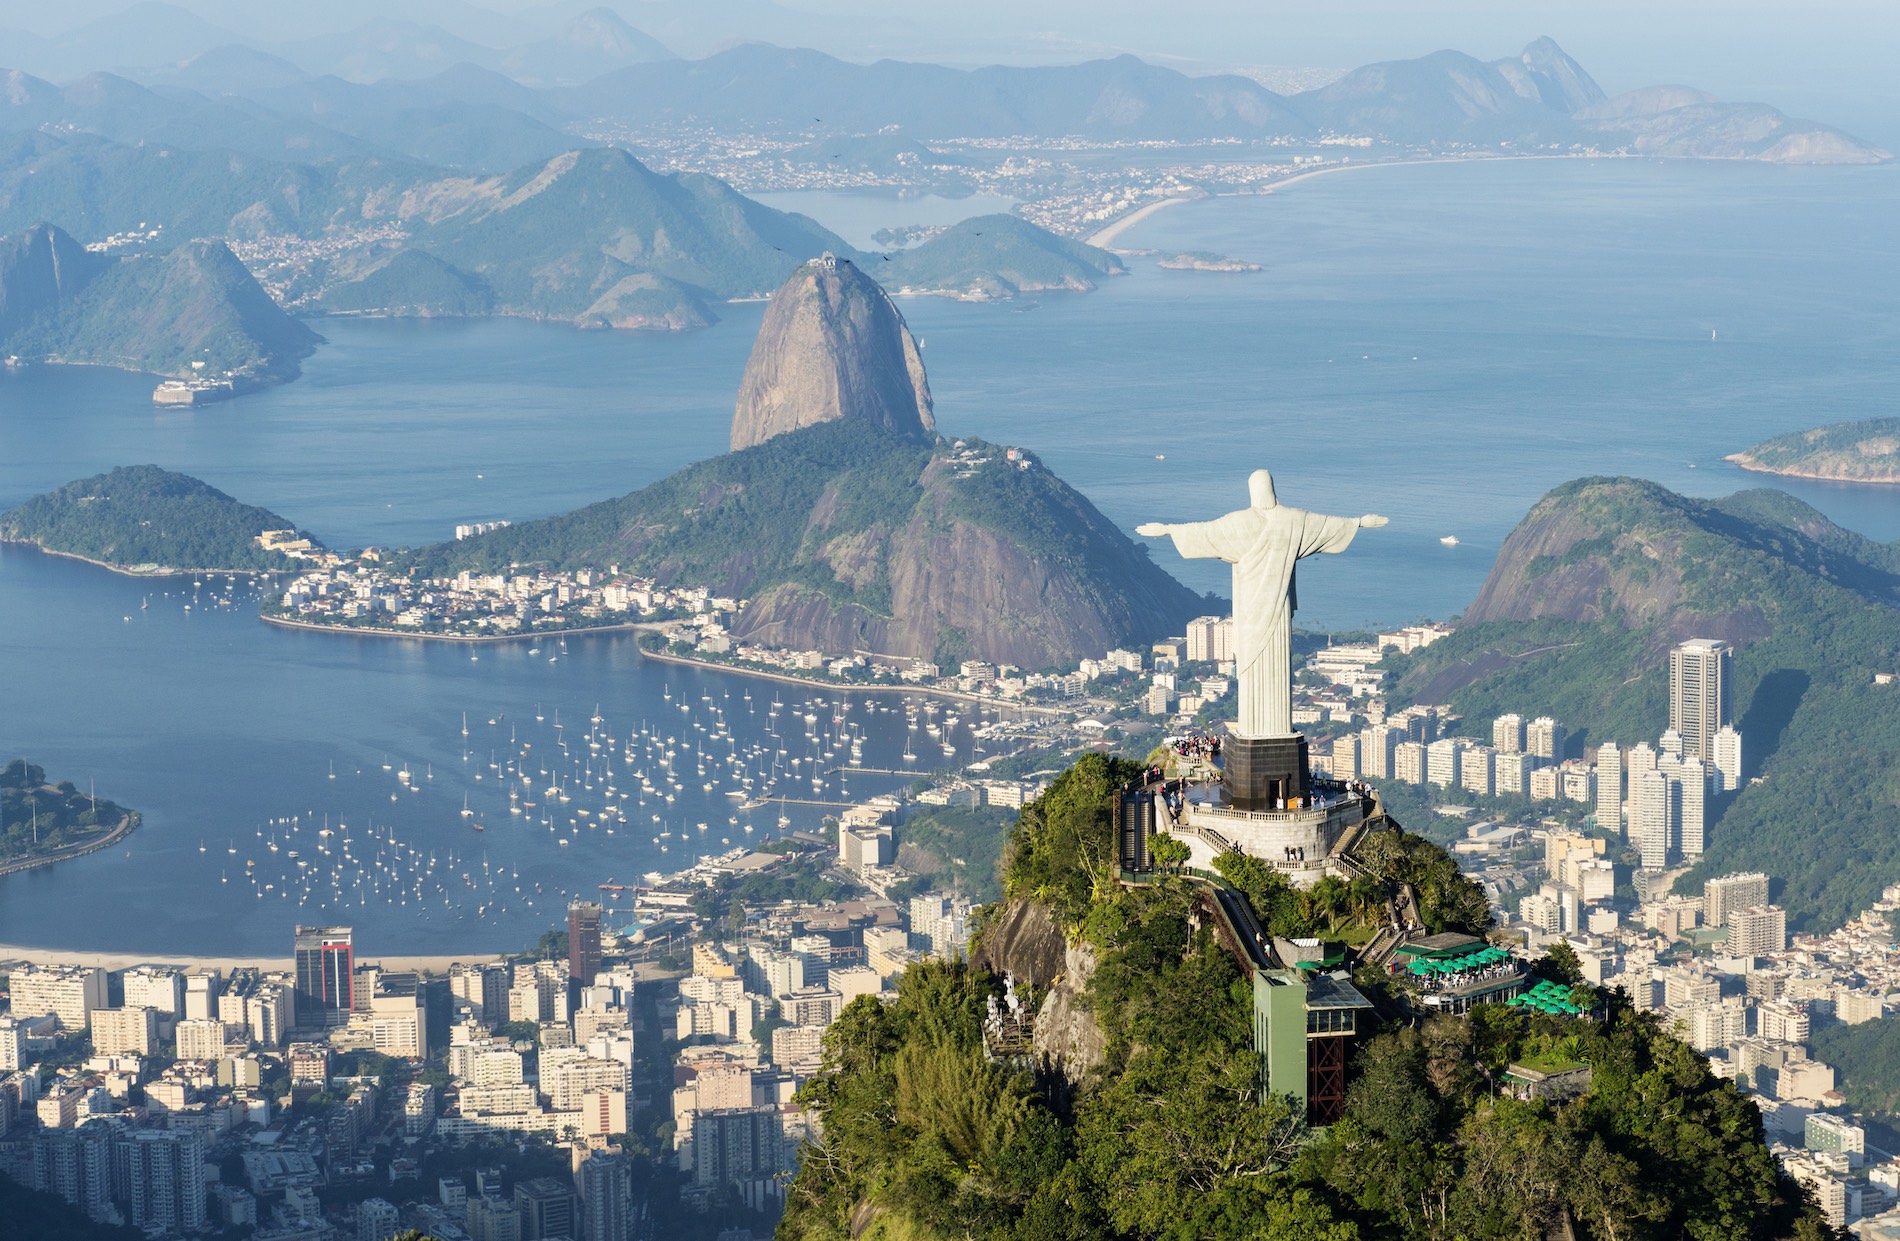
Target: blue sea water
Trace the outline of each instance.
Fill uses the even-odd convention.
[[[1778,485],[1870,537],[1900,539],[1900,492],[1747,476],[1721,458],[1769,434],[1893,411],[1894,349],[1900,338],[1900,169],[1799,169],[1625,161],[1531,161],[1370,169],[1316,178],[1264,197],[1213,199],[1160,211],[1122,236],[1122,246],[1219,251],[1264,265],[1246,276],[1162,271],[1148,255],[1096,292],[981,305],[918,298],[903,307],[924,348],[941,430],[1029,447],[1126,530],[1146,519],[1195,519],[1242,505],[1250,469],[1273,468],[1284,502],[1335,513],[1384,512],[1393,523],[1302,567],[1300,624],[1340,628],[1455,615],[1475,592],[1506,533],[1548,487],[1583,474],[1635,474],[1696,495]],[[520,722],[536,702],[584,719],[599,701],[613,729],[669,716],[668,686],[729,702],[762,683],[642,664],[624,636],[579,640],[553,667],[505,647],[472,662],[456,648],[289,633],[261,625],[246,606],[193,606],[157,587],[19,549],[0,550],[0,746],[146,812],[146,826],[121,849],[0,881],[0,942],[198,952],[274,944],[325,910],[252,894],[214,849],[290,814],[384,824],[408,848],[507,863],[554,893],[677,863],[640,835],[579,837],[562,849],[488,805],[489,831],[471,835],[459,814],[461,794],[494,797],[461,763],[460,712]],[[736,304],[712,330],[680,336],[587,333],[532,323],[321,321],[327,343],[294,385],[195,411],[154,411],[149,378],[52,368],[0,377],[0,506],[120,463],[157,462],[274,509],[338,547],[438,540],[459,520],[535,517],[629,490],[724,449],[732,401],[762,308]],[[512,947],[551,922],[556,900],[484,912],[468,890],[446,905],[342,904],[372,952]],[[434,770],[426,791],[390,800],[384,753]],[[1155,559],[1198,589],[1223,589],[1222,566],[1180,561],[1158,543]],[[794,205],[836,228],[857,227],[866,208],[819,195]],[[731,814],[716,792],[694,819]],[[883,736],[885,767],[903,738]],[[755,718],[732,729],[761,739]]]

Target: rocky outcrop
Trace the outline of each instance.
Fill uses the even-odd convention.
[[[1031,900],[1012,898],[1004,902],[993,916],[987,919],[971,946],[971,965],[999,974],[1013,974],[1021,984],[1037,987],[1049,987],[1064,968],[1066,946],[1063,936],[1047,906]]]
[[[1146,558],[1085,499],[1033,462],[988,461],[970,468],[949,453],[938,453],[917,482],[922,491],[904,523],[830,535],[826,503],[817,506],[806,534],[832,578],[857,588],[873,582],[888,590],[888,606],[871,607],[814,584],[807,575],[759,591],[732,626],[735,636],[748,641],[796,649],[863,651],[940,660],[971,658],[1035,669],[1068,665],[1083,656],[1178,627],[1205,603]],[[1024,533],[1067,526],[1061,545],[1038,546]],[[998,473],[1011,485],[999,501],[991,502]]]
[[[1098,963],[1088,945],[1067,943],[1048,907],[1036,901],[1017,898],[1006,901],[981,930],[971,949],[972,965],[1015,978],[1018,986],[1047,990],[1036,1017],[1033,1048],[1039,1057],[1075,1081],[1104,1062],[1105,1041],[1101,1028],[1082,1000]]]
[[[1106,1039],[1098,1021],[1083,1000],[1098,961],[1088,945],[1070,943],[1065,950],[1063,971],[1047,994],[1037,1014],[1032,1045],[1039,1059],[1060,1072],[1071,1081],[1077,1081],[1104,1063]]]
[[[736,451],[796,429],[828,421],[856,418],[903,436],[929,440],[936,433],[931,398],[918,347],[901,314],[881,287],[849,261],[828,255],[803,265],[773,294],[741,382],[730,437],[730,447]]]

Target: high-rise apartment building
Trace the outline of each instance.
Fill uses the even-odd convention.
[[[1426,772],[1426,746],[1416,741],[1402,741],[1395,747],[1393,777],[1397,781],[1416,785],[1424,783]]]
[[[564,1238],[570,1241],[580,1235],[581,1216],[580,1203],[569,1182],[551,1177],[535,1177],[515,1184],[514,1203],[521,1220],[523,1241],[541,1241],[545,1238]]]
[[[104,1219],[112,1209],[113,1183],[113,1129],[105,1120],[93,1120],[82,1126],[42,1129],[35,1139],[38,1190],[55,1194],[96,1220]]]
[[[1673,777],[1676,784],[1679,809],[1679,826],[1678,833],[1680,853],[1684,859],[1699,858],[1704,851],[1706,840],[1706,809],[1708,785],[1708,774],[1703,762],[1693,756],[1685,756]]]
[[[568,906],[568,957],[570,978],[582,986],[591,986],[600,970],[602,950],[602,907],[596,902],[576,901]]]
[[[44,966],[28,964],[10,973],[10,1012],[17,1020],[53,1014],[64,1032],[76,1032],[88,1028],[91,1012],[106,1005],[107,971],[94,967],[66,966]]]
[[[151,1055],[159,1043],[158,1014],[149,1007],[129,1007],[95,1009],[92,1015],[92,1039],[94,1052],[101,1055]]]
[[[1787,949],[1786,919],[1784,910],[1778,906],[1750,906],[1734,911],[1729,918],[1728,952],[1734,956],[1746,957],[1782,952]]]
[[[1535,761],[1530,755],[1521,752],[1513,753],[1494,752],[1492,763],[1494,795],[1501,797],[1528,797],[1530,793],[1530,777]]]
[[[176,1057],[181,1060],[213,1061],[222,1058],[225,1053],[225,1024],[218,1020],[185,1019],[176,1025]]]
[[[296,931],[294,953],[295,983],[295,1020],[299,1025],[316,1026],[344,1024],[353,1005],[354,963],[351,928],[339,926],[298,927]]]
[[[1744,908],[1766,906],[1769,900],[1769,878],[1763,872],[1745,872],[1720,876],[1706,881],[1704,889],[1704,925],[1718,927],[1727,925],[1735,912]]]
[[[204,1170],[205,1136],[199,1129],[144,1129],[121,1136],[114,1141],[114,1183],[122,1188],[129,1223],[152,1234],[201,1232],[207,1223]]]
[[[1496,750],[1503,753],[1524,752],[1526,739],[1525,721],[1521,715],[1512,713],[1498,716],[1494,721],[1492,731],[1493,745]]]
[[[1611,831],[1622,832],[1623,753],[1614,742],[1606,742],[1598,747],[1595,766],[1596,780],[1596,816],[1599,827]]]
[[[583,1241],[631,1241],[634,1232],[635,1214],[631,1163],[626,1155],[617,1149],[595,1151],[581,1163],[578,1176],[583,1207],[583,1228],[580,1234]]]
[[[1565,755],[1567,740],[1566,730],[1561,723],[1545,715],[1532,720],[1526,727],[1525,748],[1534,756],[1551,764],[1561,762]]]
[[[451,993],[456,999],[466,1002],[472,1010],[477,1024],[492,1029],[508,1020],[508,995],[510,980],[507,968],[499,964],[468,964],[456,963],[451,965],[449,980]]]
[[[1449,789],[1458,785],[1459,780],[1462,743],[1459,739],[1447,737],[1432,742],[1426,748],[1426,780],[1437,787]]]
[[[1717,790],[1723,793],[1736,792],[1742,784],[1744,755],[1742,735],[1731,725],[1726,724],[1716,731],[1713,744],[1714,750],[1713,766],[1717,774]]]
[[[1363,730],[1360,736],[1360,763],[1363,774],[1368,780],[1385,780],[1395,778],[1395,756],[1396,746],[1402,738],[1400,730],[1384,725],[1374,725]]]
[[[1490,746],[1469,745],[1464,749],[1459,761],[1459,779],[1461,787],[1467,791],[1486,796],[1494,795],[1495,750]]]
[[[185,997],[185,975],[176,969],[159,966],[141,966],[126,971],[122,976],[124,1006],[129,1008],[148,1007],[156,1012],[161,1023],[168,1023],[184,1015]]]
[[[1730,721],[1733,652],[1727,642],[1714,639],[1692,639],[1673,649],[1670,656],[1670,727],[1682,737],[1682,753],[1708,762],[1714,760],[1714,735]]]
[[[1220,617],[1208,615],[1196,618],[1188,623],[1185,636],[1186,658],[1189,662],[1222,662],[1232,658],[1233,621],[1231,617]]]
[[[1629,781],[1629,838],[1641,853],[1641,864],[1644,869],[1657,870],[1666,868],[1675,852],[1676,810],[1672,781],[1662,771],[1632,772]]]
[[[208,1020],[220,1017],[219,999],[222,989],[222,975],[216,970],[195,971],[185,977],[185,1001],[183,1013],[188,1020]]]

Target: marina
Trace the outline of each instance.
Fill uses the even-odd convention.
[[[123,846],[0,881],[0,942],[33,946],[53,910],[77,901],[98,904],[97,915],[64,930],[72,948],[207,953],[234,931],[271,943],[299,922],[336,918],[411,952],[515,949],[557,920],[568,898],[644,875],[664,876],[796,831],[819,831],[826,816],[950,765],[1006,750],[1040,723],[1013,710],[937,701],[898,691],[844,694],[826,687],[771,684],[729,672],[647,660],[629,632],[551,640],[545,649],[518,642],[489,648],[477,663],[445,644],[373,641],[259,625],[254,611],[262,583],[205,577],[155,584],[100,573],[87,566],[12,547],[0,552],[0,620],[12,635],[75,662],[85,649],[134,686],[133,669],[164,657],[192,668],[191,687],[123,695],[108,731],[94,713],[43,683],[25,696],[75,747],[65,769],[121,771],[112,792],[146,816]],[[33,604],[81,590],[112,593],[111,613],[63,618]],[[169,734],[189,727],[197,737],[183,758]],[[946,739],[925,746],[926,728]]]

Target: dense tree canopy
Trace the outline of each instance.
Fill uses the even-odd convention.
[[[823,1124],[804,1154],[778,1234],[785,1241],[1128,1238],[1205,1241],[1277,1239],[1471,1241],[1568,1236],[1580,1241],[1825,1241],[1834,1235],[1765,1149],[1758,1110],[1651,1017],[1611,1005],[1603,1023],[1482,1005],[1469,1016],[1362,1029],[1344,1118],[1325,1132],[1309,1131],[1291,1100],[1266,1094],[1251,1027],[1251,982],[1196,915],[1198,880],[1170,877],[1132,887],[1117,881],[1112,810],[1117,789],[1139,766],[1095,754],[1070,767],[1023,815],[1008,847],[1004,886],[1012,899],[1042,902],[1097,963],[1075,1000],[1102,1035],[1100,1065],[1086,1070],[1052,1068],[1005,1045],[987,1049],[982,1024],[1003,980],[963,963],[916,963],[900,978],[894,1005],[858,998],[825,1035],[826,1068],[800,1095]],[[1483,930],[1489,915],[1442,851],[1415,836],[1376,832],[1363,880],[1296,893],[1270,868],[1235,854],[1221,860],[1226,878],[1277,924],[1322,929],[1367,916],[1390,884],[1410,883],[1433,929]],[[1570,1100],[1521,1102],[1504,1089],[1508,1067],[1589,1065],[1591,1086]]]

